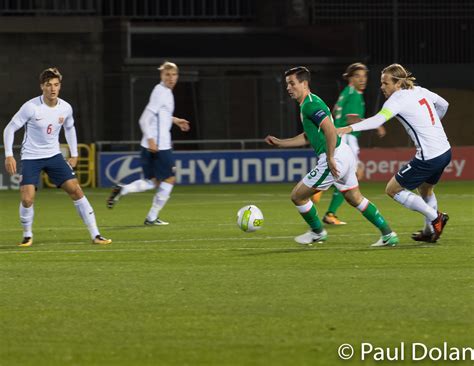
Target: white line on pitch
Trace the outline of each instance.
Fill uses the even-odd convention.
[[[253,248],[155,248],[139,248],[117,249],[112,249],[109,247],[102,247],[105,249],[83,249],[75,250],[69,249],[48,251],[50,250],[37,250],[31,251],[26,248],[19,250],[10,250],[0,251],[0,254],[17,253],[55,252],[67,252],[71,251],[86,252],[119,251],[145,251],[152,250],[189,251],[230,250],[247,250]],[[270,240],[287,239],[291,239],[295,236],[283,236],[265,237],[255,236],[253,237],[241,237],[219,238],[198,238],[178,239],[142,240],[138,241],[139,244],[162,243],[191,242],[204,241],[208,242],[225,241]],[[86,244],[85,240],[80,242],[57,242],[36,244],[35,247],[41,246],[58,245],[77,245]],[[335,237],[374,236],[374,234],[364,233],[355,235],[353,234],[344,234],[330,235]],[[137,241],[120,241],[116,240],[114,244],[137,244]],[[261,248],[255,248],[255,250],[261,250]],[[4,248],[7,246],[0,246],[0,248]],[[277,248],[266,248],[269,249],[279,249]],[[331,248],[336,248],[338,247],[331,246]],[[409,234],[407,233],[399,233],[402,234]]]
[[[279,251],[277,250],[288,251],[315,250],[319,248],[335,249],[340,250],[357,250],[361,248],[349,248],[345,246],[336,246],[328,244],[316,244],[312,246],[288,247],[241,247],[219,248],[159,248],[155,247],[151,248],[115,248],[105,247],[101,249],[75,249],[53,250],[36,250],[32,251],[22,250],[18,250],[0,251],[0,254],[14,254],[19,253],[26,254],[49,253],[100,253],[123,252],[188,252],[211,251]],[[417,247],[429,248],[436,245],[418,245]],[[442,248],[444,247],[438,246],[436,248]]]

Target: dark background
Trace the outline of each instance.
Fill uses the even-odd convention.
[[[0,0],[0,125],[2,129],[25,101],[40,94],[38,75],[45,68],[56,65],[64,75],[61,96],[73,105],[79,142],[140,140],[138,119],[159,76],[156,67],[167,59],[180,65],[180,81],[175,90],[176,115],[190,120],[194,126],[189,134],[173,131],[176,140],[262,138],[269,133],[284,137],[293,136],[300,131],[296,104],[286,96],[282,78],[283,70],[296,65],[307,65],[313,72],[312,90],[332,106],[344,84],[341,75],[348,64],[358,61],[365,62],[370,68],[369,85],[365,95],[368,117],[376,112],[383,102],[379,87],[380,69],[394,62],[400,62],[412,71],[420,85],[437,92],[450,102],[450,108],[443,122],[452,145],[472,145],[474,133],[471,105],[474,101],[474,1],[370,0],[281,0],[134,0]],[[389,133],[382,141],[371,132],[363,134],[360,146],[410,146],[409,140],[399,123],[389,122],[386,126]],[[178,148],[228,147],[227,145],[182,145]]]

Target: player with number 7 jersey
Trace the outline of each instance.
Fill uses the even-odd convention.
[[[386,190],[387,194],[399,203],[412,210],[422,213],[425,217],[425,227],[421,230],[412,234],[412,238],[416,241],[437,242],[449,218],[447,214],[439,212],[434,187],[438,182],[445,168],[451,160],[451,147],[441,122],[449,106],[448,102],[438,95],[424,88],[414,85],[415,78],[401,65],[393,64],[383,69],[381,77],[381,89],[387,100],[380,111],[374,116],[363,121],[337,130],[340,135],[354,131],[363,131],[377,128],[394,117],[399,120],[411,138],[416,148],[416,156],[394,176],[387,185]],[[421,197],[410,191],[416,188],[419,192]]]

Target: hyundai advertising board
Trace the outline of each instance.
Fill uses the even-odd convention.
[[[187,152],[175,152],[176,177],[179,184],[206,184],[229,183],[261,183],[284,182],[295,182],[302,178],[316,163],[316,159],[312,150],[278,150],[270,151],[266,150],[250,151],[209,151]],[[120,183],[128,183],[143,177],[138,153],[107,153],[100,153],[99,160],[99,186],[107,187]]]
[[[316,165],[316,159],[312,150],[308,149],[294,149],[290,150],[274,149],[275,150],[233,151],[199,151],[175,152],[176,176],[178,184],[208,184],[297,182]],[[411,148],[401,148],[385,149],[375,148],[373,149],[361,149],[360,157],[365,167],[365,180],[386,182],[414,156],[415,150]],[[99,186],[107,187],[120,183],[129,183],[142,177],[139,156],[137,152],[130,152],[112,153],[107,152],[99,154]],[[445,170],[442,180],[465,180],[474,179],[474,147],[453,147],[453,160]]]

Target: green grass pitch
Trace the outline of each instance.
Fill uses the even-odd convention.
[[[104,206],[109,190],[85,190],[94,208],[102,234],[115,240],[110,247],[94,246],[71,201],[61,190],[39,190],[35,204],[34,243],[31,248],[19,248],[15,245],[22,235],[18,217],[19,192],[0,191],[0,365],[88,365],[376,365],[375,361],[340,361],[336,351],[342,343],[358,344],[368,342],[381,347],[397,346],[402,342],[420,342],[434,346],[447,342],[456,347],[473,345],[474,324],[473,249],[474,194],[472,182],[443,182],[436,188],[440,208],[451,215],[442,239],[435,245],[421,245],[410,240],[410,234],[422,226],[422,215],[406,210],[383,194],[384,184],[363,182],[362,192],[376,204],[402,241],[397,248],[370,248],[380,235],[356,210],[344,203],[338,215],[349,223],[344,227],[328,227],[329,237],[326,243],[308,248],[299,248],[292,238],[308,229],[289,199],[292,184],[262,185],[177,186],[160,217],[171,224],[166,227],[144,227],[143,222],[151,202],[152,192],[125,196],[112,211]],[[264,212],[265,220],[262,230],[255,233],[243,233],[236,226],[236,211],[245,204],[255,204]],[[320,216],[328,206],[330,194],[325,194],[319,206]]]

